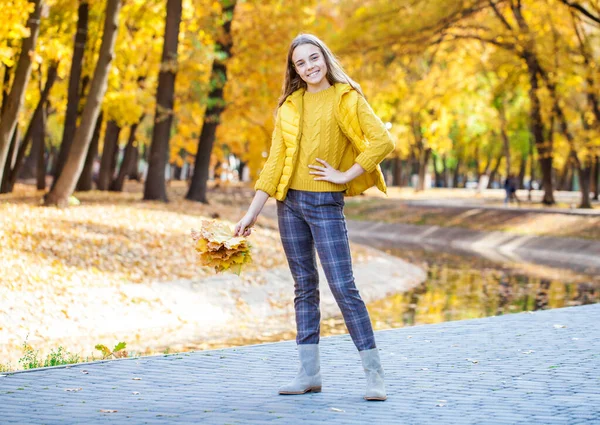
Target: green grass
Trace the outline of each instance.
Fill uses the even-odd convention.
[[[129,357],[124,350],[126,345],[124,342],[117,344],[112,351],[100,344],[95,347],[104,355],[98,358],[94,356],[84,358],[76,354],[71,353],[61,346],[56,349],[52,349],[45,357],[37,350],[35,350],[25,341],[23,345],[23,356],[17,361],[23,370],[27,370],[48,367],[74,364],[107,359],[112,356],[116,357]],[[0,363],[0,373],[5,372],[10,372],[15,370],[11,363]]]
[[[25,344],[24,349],[24,355],[19,359],[19,363],[24,370],[31,369],[72,364],[79,363],[87,361],[87,357],[84,361],[79,355],[71,353],[60,346],[55,350],[53,348],[50,353],[45,358],[41,356],[39,351],[36,351],[31,347]]]

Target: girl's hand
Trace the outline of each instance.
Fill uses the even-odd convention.
[[[309,174],[316,175],[319,176],[313,179],[316,181],[327,181],[336,184],[345,184],[349,181],[345,173],[333,168],[332,166],[325,161],[318,158],[316,158],[316,161],[323,165],[321,166],[317,166],[309,165],[308,167],[316,171],[310,171]]]
[[[257,216],[249,215],[251,214],[247,213],[236,225],[234,229],[234,236],[242,236],[246,237],[251,234],[252,228],[255,223],[257,219]]]

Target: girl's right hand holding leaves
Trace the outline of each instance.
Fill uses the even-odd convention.
[[[253,227],[257,219],[257,217],[247,213],[235,226],[234,231],[234,236],[242,236],[246,237],[250,235]]]

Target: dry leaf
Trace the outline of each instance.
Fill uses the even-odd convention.
[[[109,410],[101,409],[100,412],[103,413],[115,413],[119,411],[115,410]]]
[[[221,222],[202,220],[202,228],[198,231],[192,229],[191,234],[192,238],[195,242],[195,248],[200,256],[200,264],[214,268],[217,273],[228,270],[233,272],[239,275],[244,264],[251,263],[250,246],[244,237],[234,237],[232,231],[228,226]]]

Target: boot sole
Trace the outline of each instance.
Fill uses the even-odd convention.
[[[387,397],[366,397],[365,395],[364,399],[368,401],[383,401],[387,400]]]
[[[281,395],[299,395],[311,392],[315,393],[319,393],[323,390],[322,389],[321,387],[311,387],[303,391],[292,392],[290,391],[279,391],[280,396]]]

